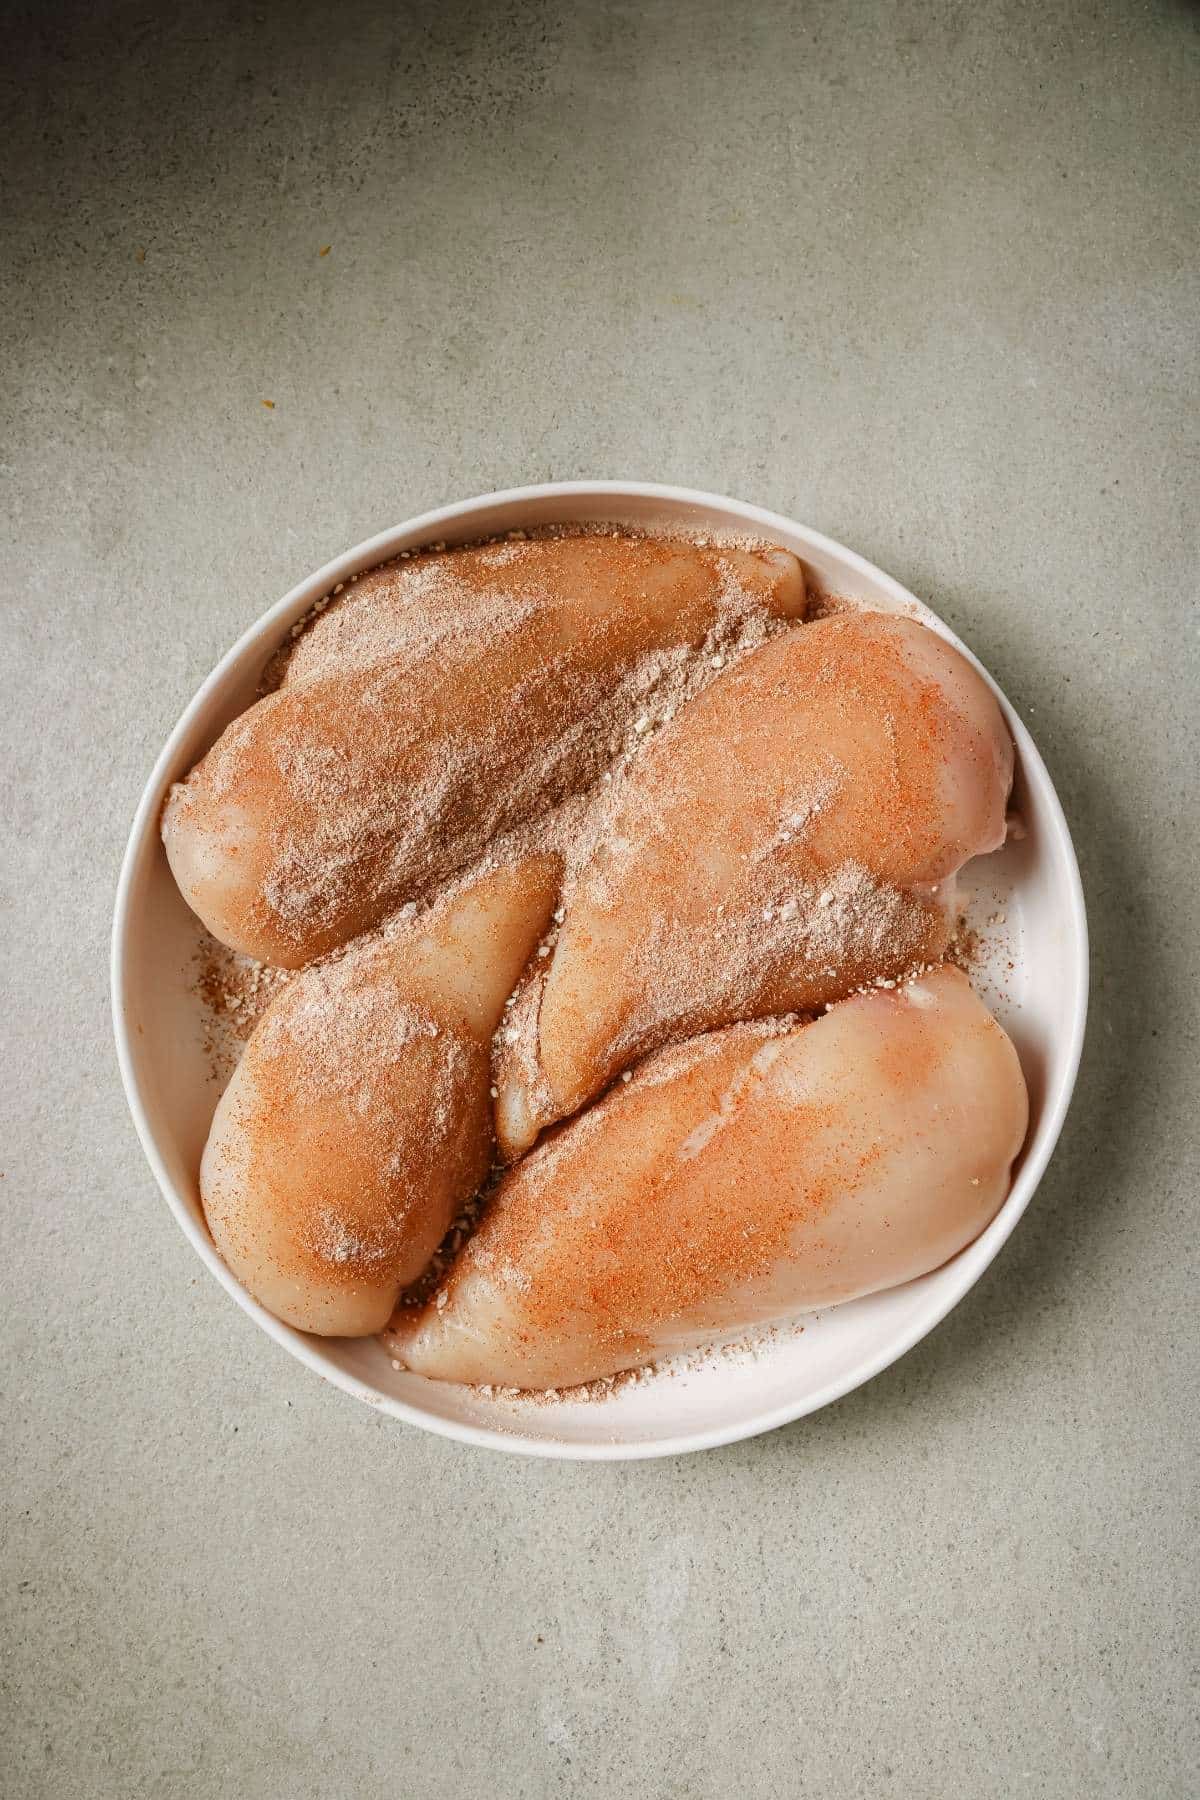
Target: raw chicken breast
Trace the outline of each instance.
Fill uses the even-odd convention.
[[[580,1383],[718,1339],[757,1323],[780,1320],[900,1283],[938,1267],[971,1241],[999,1210],[1027,1127],[1027,1094],[1015,1050],[960,972],[947,967],[904,988],[851,998],[808,1027],[740,1025],[663,1052],[532,1153],[500,1183],[478,1232],[462,1252],[438,1301],[392,1332],[388,1340],[411,1369],[439,1379],[540,1389]]]
[[[539,857],[493,871],[445,900],[426,918],[297,976],[267,1010],[251,1037],[215,1115],[201,1165],[201,1192],[209,1228],[226,1262],[256,1299],[285,1322],[319,1334],[366,1335],[383,1327],[402,1287],[420,1276],[454,1216],[481,1183],[493,1155],[487,1048],[510,987],[549,917],[561,872],[555,858]]]
[[[741,1019],[817,1008],[876,978],[893,979],[942,957],[951,927],[952,878],[966,859],[1001,845],[1013,766],[1012,741],[987,683],[949,643],[909,619],[864,612],[827,618],[774,637],[684,707],[631,762],[587,857],[564,895],[565,921],[551,962],[528,982],[510,1016],[497,1067],[497,1131],[503,1154],[510,1160],[530,1145],[544,1126],[574,1112],[641,1056],[667,1042]]]
[[[218,939],[261,961],[295,968],[358,934],[476,859],[492,839],[594,780],[612,754],[612,741],[671,658],[741,630],[751,619],[803,616],[806,586],[798,559],[784,551],[751,552],[594,534],[433,555],[394,564],[363,578],[299,640],[281,687],[238,718],[167,801],[162,832],[171,867],[184,897]]]

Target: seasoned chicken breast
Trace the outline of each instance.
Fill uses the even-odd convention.
[[[527,984],[507,1023],[497,1067],[499,1141],[507,1158],[520,1154],[546,1125],[571,1114],[641,1057],[664,1043],[742,1019],[821,1007],[875,978],[893,979],[942,957],[952,925],[953,876],[966,859],[1001,845],[1013,768],[1012,741],[988,684],[955,648],[926,628],[904,618],[868,613],[830,617],[777,635],[687,704],[632,761],[563,900],[563,926],[552,958]]]
[[[488,1045],[511,985],[550,915],[560,874],[555,858],[537,857],[491,871],[439,903],[428,916],[297,976],[271,1004],[249,1040],[213,1120],[201,1167],[201,1191],[208,1226],[226,1263],[255,1297],[280,1318],[307,1331],[338,1335],[365,1335],[383,1327],[403,1286],[419,1278],[455,1214],[483,1181],[493,1154]]]
[[[803,616],[806,586],[799,561],[788,552],[703,549],[679,542],[595,535],[497,545],[398,562],[363,577],[301,637],[281,686],[238,718],[168,799],[161,829],[170,865],[185,898],[216,938],[262,962],[296,968],[372,927],[407,900],[422,897],[481,855],[492,839],[594,781],[612,754],[612,738],[633,716],[665,662],[758,618]]]
[[[735,1333],[904,1282],[940,1266],[977,1236],[1003,1202],[1028,1123],[1026,1089],[1014,1047],[958,970],[946,968],[905,986],[850,998],[805,1027],[741,1024],[662,1052],[528,1155],[497,1187],[480,1228],[461,1253],[436,1301],[399,1323],[388,1340],[411,1369],[437,1379],[541,1389],[585,1382]]]

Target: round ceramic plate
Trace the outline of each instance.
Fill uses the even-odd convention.
[[[119,881],[114,924],[112,982],[116,1042],[129,1105],[150,1165],[187,1238],[212,1273],[275,1342],[348,1393],[397,1418],[475,1444],[554,1457],[619,1459],[663,1455],[715,1446],[771,1429],[823,1406],[879,1373],[937,1324],[991,1262],[1026,1208],[1059,1136],[1075,1079],[1084,1031],[1087,991],[1086,920],[1076,860],[1058,798],[1031,736],[997,688],[1017,749],[1016,799],[1027,835],[963,871],[970,920],[985,927],[986,952],[972,978],[1017,1045],[1030,1090],[1031,1127],[1006,1204],[980,1238],[941,1269],[901,1287],[847,1304],[726,1353],[695,1358],[613,1388],[604,1398],[574,1401],[488,1395],[395,1369],[380,1341],[312,1338],[273,1319],[244,1291],[219,1258],[204,1226],[197,1186],[199,1158],[219,1093],[205,1046],[207,1020],[195,980],[202,932],[170,877],[157,829],[163,797],[255,696],[262,668],[294,623],[338,583],[412,546],[464,542],[535,525],[598,521],[759,537],[797,552],[819,587],[881,610],[906,612],[958,644],[938,617],[879,569],[814,531],[752,506],[669,486],[601,482],[546,485],[490,495],[425,514],[359,545],[301,582],[241,638],[192,699],[156,763],[137,812]]]

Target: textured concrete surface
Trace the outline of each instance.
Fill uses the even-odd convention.
[[[149,6],[103,3],[5,14],[2,296],[4,1031],[0,1284],[4,1364],[2,1792],[15,1798],[352,1796],[1192,1796],[1200,1786],[1196,1716],[1197,698],[1197,13],[1186,4],[606,5]],[[112,890],[127,824],[155,751],[186,699],[236,633],[303,572],[374,529],[443,499],[523,480],[596,474],[683,480],[776,505],[863,549],[932,601],[983,655],[1038,731],[1078,836],[1094,931],[1095,1010],[1075,1112],[1030,1216],[988,1277],[934,1337],[874,1384],[810,1422],[725,1452],[654,1466],[557,1467],[473,1453],[377,1419],[276,1352],[200,1270],[152,1184],[126,1116],[110,1046],[105,959]]]

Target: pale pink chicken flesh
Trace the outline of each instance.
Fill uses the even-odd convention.
[[[238,717],[167,801],[162,832],[171,868],[186,900],[218,940],[263,962],[296,968],[372,927],[401,904],[430,894],[453,873],[476,861],[493,839],[595,781],[612,754],[612,744],[666,664],[760,621],[804,616],[804,573],[794,555],[592,534],[429,555],[377,569],[346,591],[297,643],[281,686]]]
[[[1027,1093],[1015,1049],[959,971],[949,967],[897,989],[850,998],[807,1027],[742,1024],[665,1051],[532,1153],[499,1184],[479,1231],[459,1256],[438,1299],[412,1317],[401,1312],[387,1342],[410,1369],[440,1380],[558,1390],[898,1284],[937,1268],[972,1241],[999,1210],[1027,1127]]]
[[[276,1316],[308,1332],[354,1336],[382,1328],[402,1287],[420,1276],[454,1216],[484,1180],[493,1152],[487,1048],[509,990],[550,915],[561,870],[553,857],[537,857],[491,871],[443,899],[428,916],[295,977],[270,1006],[250,1038],[215,1115],[201,1165],[201,1191],[208,1226],[225,1261],[247,1289]]]
[[[913,620],[855,612],[781,632],[689,702],[634,758],[613,792],[591,850],[567,880],[562,930],[551,960],[530,976],[507,1020],[497,1055],[497,1137],[506,1159],[520,1155],[546,1126],[575,1112],[625,1068],[666,1042],[742,1019],[819,1008],[875,978],[892,979],[942,958],[952,928],[953,878],[965,860],[1001,845],[1013,768],[1013,744],[988,683],[953,646]]]

